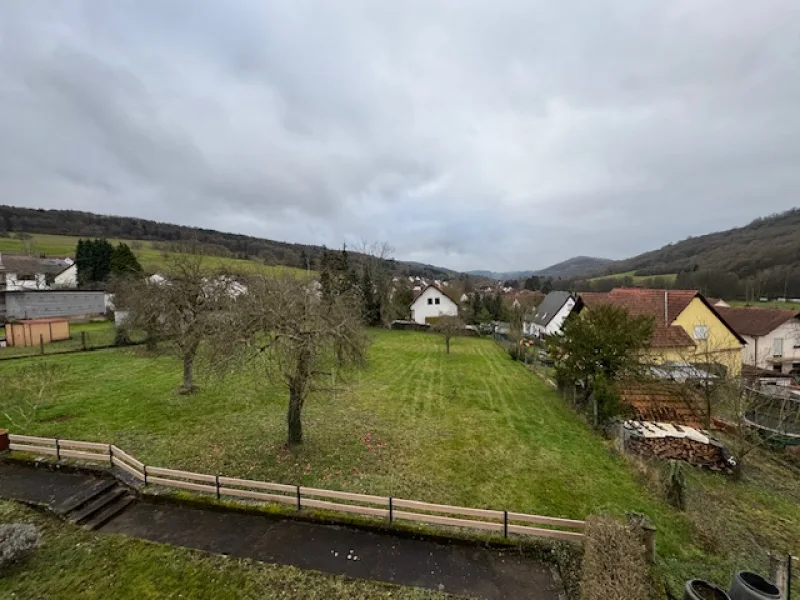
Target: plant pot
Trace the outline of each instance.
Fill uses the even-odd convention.
[[[0,429],[0,452],[9,450],[9,437],[8,430]]]
[[[729,595],[722,589],[704,580],[694,579],[686,582],[684,593],[684,600],[730,600]]]
[[[755,573],[744,571],[740,571],[734,576],[729,590],[729,594],[732,600],[782,600],[782,595],[779,589],[771,582]]]

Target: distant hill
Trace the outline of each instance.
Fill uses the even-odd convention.
[[[170,251],[170,245],[180,245],[183,241],[201,244],[204,253],[217,256],[256,261],[263,264],[306,268],[308,260],[312,269],[318,264],[323,250],[322,246],[289,243],[212,230],[158,222],[139,218],[101,215],[81,211],[34,209],[0,205],[0,236],[21,233],[113,238],[127,240],[141,240],[159,243],[159,250]],[[394,271],[399,274],[431,278],[446,279],[458,274],[454,271],[436,266],[413,262],[394,261]],[[351,255],[358,261],[358,252]]]
[[[595,270],[596,275],[635,271],[637,275],[653,275],[679,273],[684,271],[708,270],[734,272],[741,278],[753,277],[766,270],[782,266],[800,267],[800,207],[785,212],[757,219],[746,226],[686,239],[634,257],[606,264],[604,269]]]
[[[556,278],[571,278],[587,276],[598,272],[608,265],[614,262],[610,259],[584,256],[577,256],[534,272],[535,275]]]
[[[466,272],[469,275],[500,281],[525,279],[534,274],[534,271],[521,271],[499,272],[484,270],[474,270]]]

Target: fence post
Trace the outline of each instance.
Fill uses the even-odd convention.
[[[215,477],[216,493],[216,498],[218,502],[220,499],[220,491],[219,476],[218,473]]]
[[[40,354],[44,355],[45,351],[44,347],[44,343],[43,334],[40,334],[40,338],[39,342],[40,346]]]
[[[143,464],[144,485],[147,485],[148,483],[147,478],[148,480],[147,470],[147,466]]]
[[[777,554],[769,554],[770,572],[770,577],[780,591],[784,598],[789,598],[789,571],[791,567],[791,555],[787,559]]]
[[[390,497],[388,498],[389,502],[389,523],[392,524],[393,522],[393,499],[394,498]]]
[[[301,509],[301,497],[300,486],[298,485],[296,486],[296,490],[297,510],[300,511]]]
[[[56,453],[57,461],[61,461],[60,452],[60,448],[59,439],[55,437],[55,441]]]
[[[113,452],[112,447],[109,443],[108,447],[109,463],[112,469],[114,465],[113,460]]]
[[[508,511],[504,509],[504,537],[507,538],[508,536]]]
[[[85,352],[87,349],[87,333],[86,331],[82,331],[81,333],[82,347]]]

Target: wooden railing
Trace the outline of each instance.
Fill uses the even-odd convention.
[[[10,450],[35,454],[101,462],[117,468],[143,483],[212,494],[219,500],[222,496],[293,505],[298,511],[305,508],[328,510],[387,519],[390,523],[399,520],[492,531],[505,535],[517,534],[576,541],[582,540],[585,521],[496,510],[470,508],[428,503],[383,496],[360,494],[183,471],[146,465],[114,445],[100,443],[10,434]]]

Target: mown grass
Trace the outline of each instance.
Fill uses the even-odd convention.
[[[723,476],[692,472],[690,496],[692,507],[685,515],[668,507],[653,490],[544,383],[488,340],[458,338],[449,357],[440,338],[426,333],[373,331],[367,369],[349,374],[346,381],[327,382],[308,402],[305,410],[306,442],[294,453],[284,449],[287,392],[258,373],[202,381],[200,393],[188,397],[174,394],[180,382],[180,366],[168,357],[150,357],[142,348],[30,360],[51,360],[69,365],[68,378],[62,385],[57,403],[43,410],[28,434],[113,442],[148,464],[191,470],[451,504],[578,518],[603,511],[621,517],[628,511],[645,512],[656,522],[663,569],[675,591],[682,580],[699,575],[725,584],[733,569],[750,566],[750,557],[768,549],[787,551],[800,548],[800,506],[796,489],[784,483],[794,475],[787,467],[774,467],[767,478],[757,471],[733,485]],[[0,364],[0,376],[11,376],[26,360]],[[752,519],[745,507],[752,502],[758,512]],[[730,538],[748,541],[729,545]],[[765,454],[764,465],[773,465]]]
[[[24,561],[0,572],[0,598],[46,598],[50,600],[81,598],[88,600],[160,598],[270,599],[364,600],[375,598],[390,598],[404,600],[454,597],[421,590],[344,578],[295,568],[220,556],[128,538],[124,536],[94,534],[13,503],[0,501],[0,523],[30,523],[40,528],[42,535],[41,546]]]
[[[109,321],[94,321],[83,323],[70,323],[70,339],[49,343],[44,346],[45,355],[51,355],[75,351],[83,349],[85,333],[86,348],[94,348],[112,345],[115,337],[115,331],[114,324]],[[40,355],[42,349],[38,344],[33,346],[10,346],[0,349],[0,360],[10,357]],[[139,341],[144,337],[137,333],[132,336],[132,341]],[[0,338],[4,337],[5,333],[4,328],[0,328]]]
[[[170,260],[181,255],[179,253],[167,252],[154,248],[152,242],[141,240],[123,240],[110,238],[109,242],[113,244],[124,242],[131,246],[146,273],[152,273],[162,271],[168,268]],[[30,242],[34,255],[44,254],[51,257],[74,257],[76,247],[79,237],[75,236],[40,234],[31,234]],[[258,272],[277,273],[293,273],[302,271],[293,267],[279,266],[268,266],[258,261],[216,256],[204,256],[204,266],[209,269],[223,268],[237,272],[248,273]],[[17,253],[24,253],[26,249],[26,242],[15,237],[0,237],[0,252]]]

